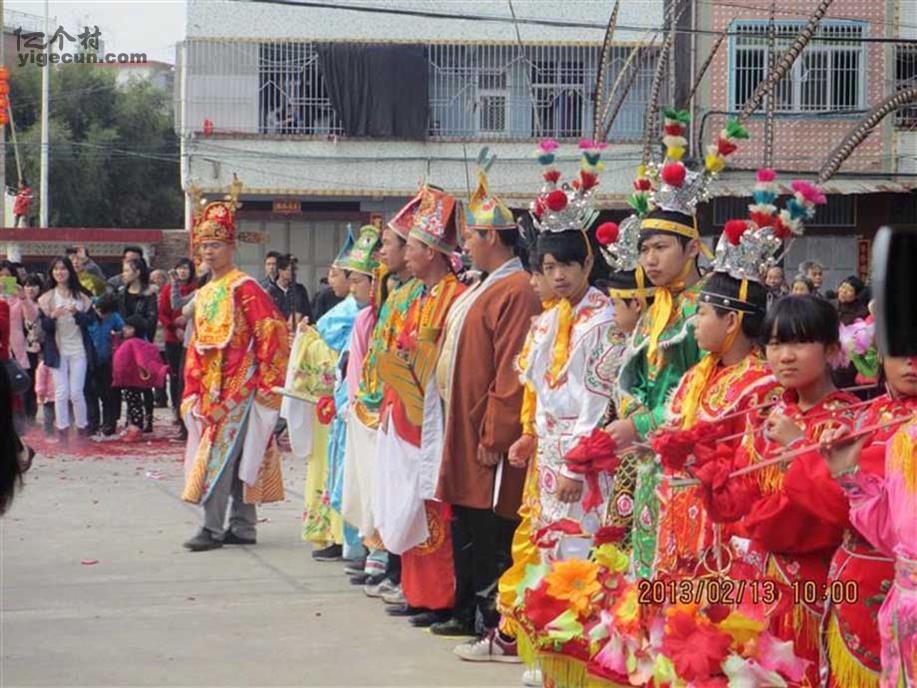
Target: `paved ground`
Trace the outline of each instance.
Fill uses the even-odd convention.
[[[383,614],[383,603],[367,598],[342,575],[340,564],[315,564],[298,536],[304,467],[286,465],[288,500],[260,509],[259,544],[253,548],[228,547],[210,553],[188,553],[180,545],[198,526],[197,508],[179,501],[180,471],[177,446],[161,438],[136,448],[112,443],[81,456],[39,456],[11,511],[0,522],[0,584],[2,588],[0,686],[519,686],[521,670],[518,666],[469,664],[452,657],[453,640],[438,638]]]

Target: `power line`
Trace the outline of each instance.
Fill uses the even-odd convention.
[[[359,5],[342,5],[314,0],[234,0],[238,2],[247,2],[308,8],[327,9],[372,14],[381,14],[407,16],[423,18],[504,23],[563,28],[604,30],[606,24],[595,22],[547,19],[501,17],[497,16],[472,14],[459,14],[433,11],[363,6]],[[816,36],[811,41],[858,43],[891,43],[911,45],[917,45],[917,39],[873,37],[843,38]],[[674,28],[676,33],[720,36],[721,32],[707,29],[689,28]],[[664,27],[646,26],[637,26],[618,24],[618,29],[636,31],[655,31],[668,30]],[[833,18],[838,20],[874,24],[891,24],[886,22],[874,22],[864,19]],[[741,8],[767,10],[759,7],[736,5]],[[730,31],[729,36],[739,35]],[[800,16],[809,16],[800,12]]]

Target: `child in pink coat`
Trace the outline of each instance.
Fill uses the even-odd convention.
[[[123,331],[124,341],[116,348],[113,358],[113,374],[112,385],[123,389],[128,414],[128,427],[122,436],[125,441],[136,442],[141,439],[144,419],[142,390],[159,388],[164,384],[169,367],[162,361],[157,346],[144,338],[146,325],[141,316],[132,316],[126,319]]]

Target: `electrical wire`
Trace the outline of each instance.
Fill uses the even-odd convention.
[[[236,2],[241,2],[358,12],[370,14],[384,14],[416,17],[421,18],[504,23],[514,23],[514,18],[486,15],[464,14],[355,5],[343,5],[315,0],[232,0]],[[515,24],[561,28],[590,29],[605,29],[605,24],[596,22],[528,18],[516,18]],[[812,41],[837,42],[892,43],[910,45],[917,45],[917,39],[873,37],[847,38],[821,37],[815,36]],[[721,31],[683,27],[671,29],[678,33],[720,36]],[[640,31],[653,30],[657,31],[668,30],[663,27],[649,26],[638,26],[619,24],[618,28],[622,30]],[[856,21],[862,23],[877,23],[864,19],[832,18],[844,21]],[[753,6],[741,6],[750,9],[758,9]],[[729,36],[740,35],[730,31]],[[799,15],[808,17],[808,13]],[[185,40],[197,40],[192,37]]]

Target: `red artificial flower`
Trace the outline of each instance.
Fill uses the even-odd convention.
[[[547,593],[548,587],[546,581],[542,581],[536,589],[526,589],[524,596],[524,603],[525,615],[532,623],[536,629],[541,630],[568,609],[568,601],[554,598]]]
[[[666,621],[666,631],[661,648],[666,656],[670,658],[680,678],[692,683],[696,681],[707,679],[720,672],[720,665],[729,653],[732,637],[711,626],[699,625],[693,615],[680,610]]]
[[[587,487],[586,494],[583,500],[583,509],[587,511],[601,504],[602,498],[600,487],[598,483],[598,475],[603,472],[610,473],[616,470],[620,462],[616,454],[616,445],[613,439],[601,428],[595,428],[589,436],[582,437],[574,448],[567,452],[564,457],[567,467],[574,473],[584,475]]]
[[[730,478],[731,463],[720,460],[711,460],[691,470],[701,483],[701,496],[706,510],[713,521],[717,523],[730,523],[738,521],[747,514],[754,500],[752,487],[746,477]]]
[[[774,235],[781,240],[785,240],[791,237],[793,233],[791,229],[778,217],[775,217],[773,224]]]
[[[566,193],[562,189],[557,189],[550,192],[545,200],[547,207],[554,212],[558,212],[562,210],[567,206],[568,200]]]
[[[647,191],[651,190],[651,182],[647,177],[642,177],[635,180],[633,184],[635,190],[640,191]]]
[[[586,171],[581,171],[580,175],[581,183],[581,187],[584,192],[590,190],[598,185],[598,178],[596,174]]]
[[[319,400],[316,406],[317,417],[321,425],[329,425],[332,421],[336,413],[335,403],[333,397],[329,396],[322,396]]]
[[[537,546],[545,548],[554,546],[559,538],[561,534],[579,536],[583,534],[582,528],[578,522],[572,519],[564,518],[540,529],[533,534],[532,540]]]
[[[708,619],[716,625],[728,617],[732,610],[728,605],[722,604],[715,604],[708,607],[704,610]]]
[[[679,123],[672,122],[664,125],[664,133],[669,136],[682,136],[685,131],[685,126]]]
[[[596,231],[596,238],[600,244],[607,246],[617,241],[619,234],[619,228],[617,224],[613,222],[605,222],[598,227]]]
[[[717,143],[717,151],[720,156],[726,157],[737,150],[738,146],[734,143],[724,138],[720,138]]]
[[[543,173],[543,178],[548,182],[556,184],[560,177],[560,171],[556,169],[549,169]]]
[[[686,167],[680,162],[673,162],[665,165],[662,170],[660,175],[663,181],[670,186],[678,188],[682,186],[686,177]]]
[[[537,197],[534,202],[533,211],[534,216],[539,219],[543,216],[545,209],[544,201],[539,197]]]
[[[774,224],[775,216],[766,212],[754,211],[750,213],[750,218],[755,225],[760,228],[771,226]]]
[[[660,458],[662,465],[672,471],[679,471],[683,469],[688,458],[691,454],[696,440],[694,433],[690,431],[670,431],[656,436],[651,439],[651,445],[654,451]]]
[[[724,233],[728,240],[733,245],[738,246],[742,236],[748,229],[748,223],[744,220],[729,220],[724,227]]]

